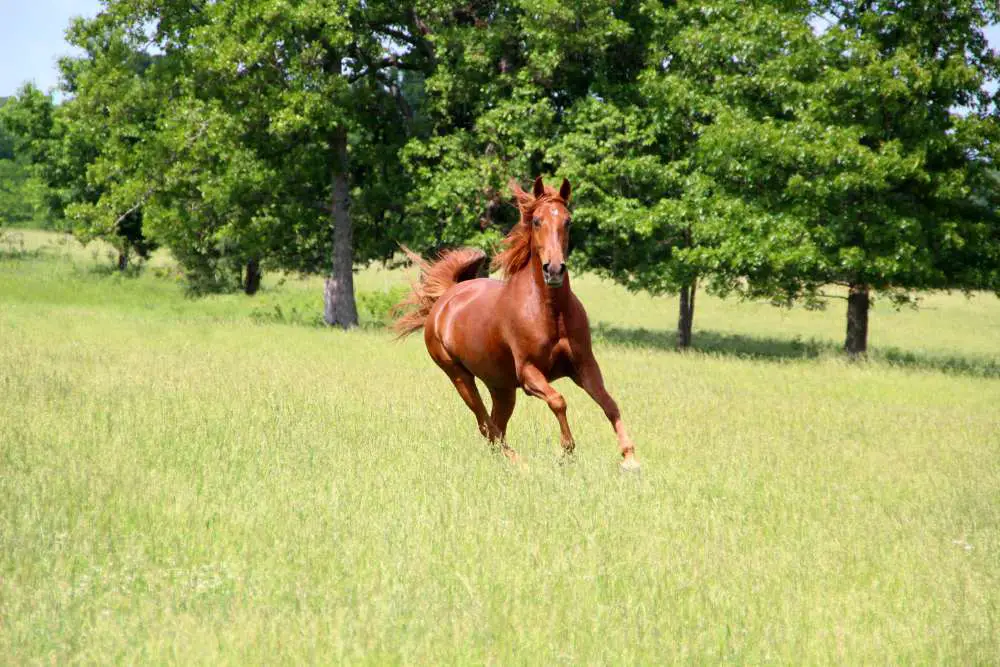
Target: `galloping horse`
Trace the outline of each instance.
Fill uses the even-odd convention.
[[[401,338],[423,327],[426,347],[433,360],[446,373],[477,420],[480,431],[492,443],[499,444],[506,457],[516,461],[518,456],[506,443],[506,426],[515,406],[517,388],[546,401],[559,422],[563,451],[572,454],[575,444],[566,417],[566,400],[549,384],[556,379],[569,376],[599,404],[614,427],[624,470],[637,470],[639,465],[616,403],[604,387],[601,371],[593,355],[588,319],[583,306],[571,290],[565,262],[568,251],[570,216],[567,206],[572,188],[566,179],[558,192],[545,185],[539,176],[530,195],[513,180],[510,185],[520,211],[520,219],[504,240],[505,249],[494,258],[492,266],[503,271],[505,281],[476,277],[487,257],[482,251],[466,248],[443,252],[437,262],[427,262],[404,246],[404,250],[421,269],[421,280],[398,306],[401,315],[394,325]],[[492,398],[492,412],[488,414],[473,378],[477,377],[485,383]]]

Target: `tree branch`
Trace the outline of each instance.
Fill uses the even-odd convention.
[[[159,178],[154,181],[139,198],[137,202],[118,217],[115,222],[116,228],[129,216],[145,205],[161,183],[166,173],[166,169],[158,172]],[[191,137],[187,141],[181,149],[170,153],[166,161],[167,165],[175,163],[181,152],[185,151],[193,145],[204,133],[207,129],[208,125],[208,121],[202,121],[196,133]]]
[[[146,203],[153,192],[156,188],[156,185],[151,185],[140,198],[139,201],[119,216],[115,222],[115,228],[117,229],[122,222]]]
[[[372,29],[398,41],[409,44],[419,50],[432,63],[437,59],[433,45],[426,37],[431,31],[428,25],[417,16],[415,11],[411,8],[407,15],[410,25],[404,29],[400,29],[389,24],[371,24]]]
[[[403,95],[401,90],[398,85],[382,72],[376,72],[375,77],[383,86],[385,86],[395,102],[399,111],[408,121],[412,121],[414,114],[413,109]]]

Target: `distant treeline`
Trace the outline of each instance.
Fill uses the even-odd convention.
[[[336,327],[357,324],[351,267],[393,257],[400,241],[429,254],[462,243],[491,249],[516,218],[505,187],[510,178],[568,177],[574,185],[572,270],[590,269],[635,289],[680,294],[679,344],[689,344],[697,285],[722,294],[817,304],[826,286],[839,285],[848,300],[847,351],[864,352],[871,292],[904,301],[921,288],[1000,289],[1000,235],[996,162],[1000,133],[995,84],[1000,66],[982,31],[999,17],[993,0],[850,1],[480,0],[169,0],[107,0],[96,18],[74,20],[66,36],[85,55],[60,61],[65,102],[27,86],[0,109],[0,208],[7,219],[32,218],[43,204],[49,217],[84,240],[102,238],[118,248],[120,268],[162,244],[179,260],[192,290],[257,289],[264,270],[327,274],[325,320]]]

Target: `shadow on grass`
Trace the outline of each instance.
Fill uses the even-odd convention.
[[[25,250],[5,248],[0,248],[0,261],[11,261],[34,260],[41,258],[41,253],[39,249],[29,250]]]
[[[895,366],[934,370],[950,373],[977,377],[1000,378],[1000,361],[981,358],[969,358],[956,355],[940,356],[923,355],[895,348],[877,349],[874,353],[874,359]]]
[[[842,348],[837,344],[826,341],[781,338],[722,333],[713,331],[698,331],[693,337],[693,347],[684,353],[698,353],[768,361],[813,359],[821,357],[843,358]],[[898,348],[878,348],[870,351],[869,361],[894,366],[989,378],[1000,378],[1000,360],[954,355],[930,355],[902,350]],[[599,323],[592,331],[596,340],[624,346],[676,352],[676,331],[650,330],[642,328],[621,328]]]
[[[145,270],[145,261],[135,261],[128,264],[125,269],[120,269],[115,263],[101,263],[90,266],[86,269],[90,274],[106,278],[131,279],[140,277]]]

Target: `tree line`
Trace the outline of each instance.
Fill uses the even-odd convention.
[[[358,264],[392,258],[400,241],[427,254],[462,243],[490,249],[516,219],[504,187],[510,178],[567,177],[574,183],[573,263],[634,289],[679,294],[678,344],[689,346],[698,285],[718,294],[815,305],[831,295],[847,298],[846,351],[864,353],[872,293],[904,303],[921,289],[1000,290],[1000,240],[996,159],[1000,136],[996,93],[1000,62],[982,33],[998,17],[995,3],[982,0],[776,0],[771,2],[636,0],[107,0],[95,19],[74,19],[66,38],[83,53],[60,61],[64,102],[28,86],[0,108],[0,151],[45,184],[49,214],[83,240],[102,238],[117,248],[121,269],[159,245],[169,247],[194,291],[257,290],[264,270],[325,274],[324,320],[335,327],[357,324],[352,272]]]

